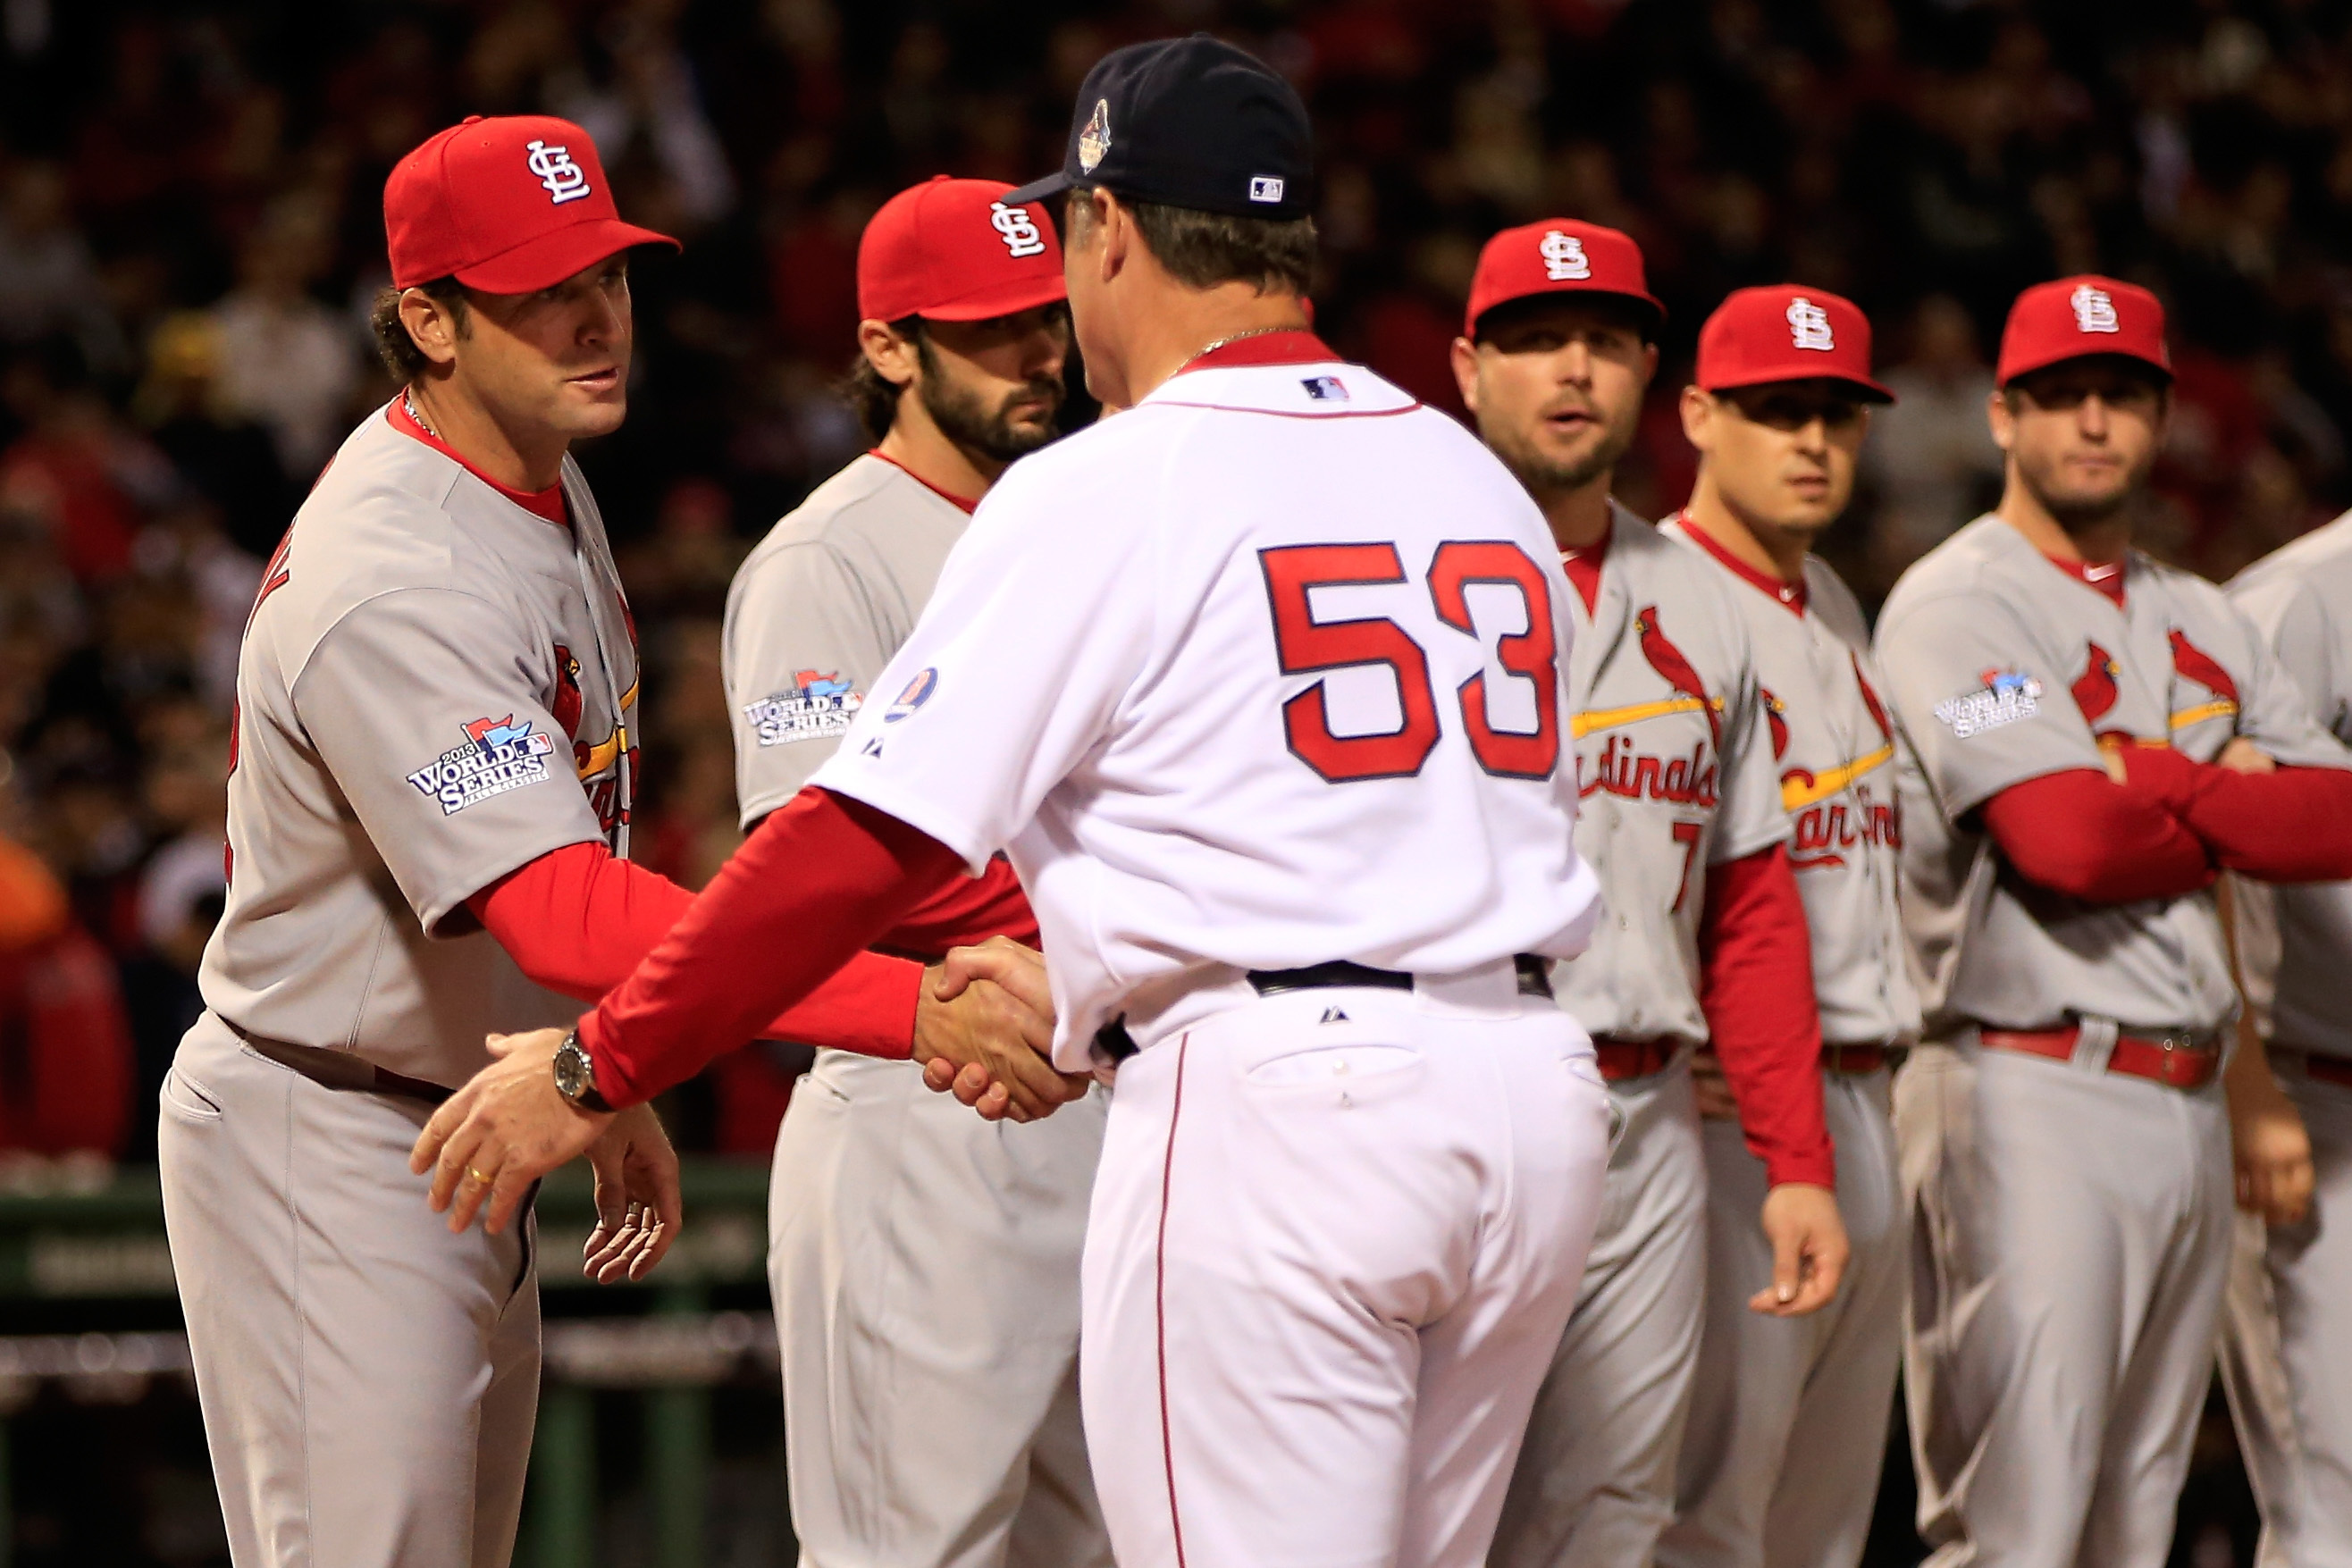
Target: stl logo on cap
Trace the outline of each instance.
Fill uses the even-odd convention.
[[[999,202],[992,206],[990,221],[1005,244],[1010,256],[1016,259],[1043,254],[1045,249],[1045,242],[1034,220],[1025,207],[1006,205]]]
[[[1112,139],[1108,118],[1108,106],[1106,99],[1098,99],[1092,116],[1081,133],[1078,145],[1078,160],[1082,172],[1091,174],[1100,163],[1111,145]]]
[[[1786,319],[1790,328],[1792,347],[1798,350],[1826,352],[1833,352],[1837,348],[1828,312],[1805,296],[1798,295],[1791,299],[1786,310]]]
[[[1539,252],[1545,264],[1547,279],[1554,281],[1585,280],[1591,277],[1591,267],[1580,238],[1552,228],[1545,233],[1539,244]]]
[[[551,193],[551,203],[556,205],[591,194],[591,187],[585,172],[573,160],[564,145],[549,146],[543,140],[533,140],[527,143],[529,169]]]
[[[2071,294],[2069,301],[2074,314],[2078,332],[2116,334],[2120,332],[2120,322],[2112,297],[2105,290],[2085,283],[2077,287]]]

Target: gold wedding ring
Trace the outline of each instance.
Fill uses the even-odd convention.
[[[491,1178],[475,1167],[468,1166],[465,1173],[478,1184],[485,1186],[491,1185]]]

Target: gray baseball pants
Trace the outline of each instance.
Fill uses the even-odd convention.
[[[1868,1074],[1825,1073],[1823,1108],[1836,1153],[1836,1198],[1853,1249],[1846,1274],[1835,1299],[1814,1314],[1785,1320],[1750,1312],[1748,1299],[1771,1281],[1772,1249],[1758,1221],[1769,1188],[1763,1164],[1749,1152],[1736,1121],[1707,1121],[1704,1127],[1708,1187],[1708,1288],[1695,1394],[1679,1461],[1677,1517],[1659,1542],[1660,1568],[1853,1568],[1867,1542],[1901,1357],[1907,1235],[1891,1118],[1891,1074],[1883,1069]]]
[[[1642,1568],[1673,1514],[1676,1460],[1696,1369],[1706,1270],[1706,1169],[1692,1080],[1685,1059],[1660,1073],[1609,1085],[1624,1124],[1609,1165],[1601,1213],[1573,1315],[1538,1393],[1488,1561],[1489,1568]]]
[[[1973,1040],[1917,1049],[1895,1085],[1895,1128],[1914,1233],[1905,1373],[1924,1535],[1934,1547],[1930,1567],[2161,1568],[2207,1388],[2231,1247],[2232,1188],[2229,1131],[2220,1082],[2189,1092],[2105,1071],[2097,1030],[2089,1027],[2072,1063],[1979,1048]]]
[[[407,1155],[432,1109],[419,1101],[329,1089],[254,1053],[208,1012],[185,1037],[161,1094],[160,1158],[166,1223],[210,1451],[236,1568],[505,1568],[513,1550],[537,1406],[541,1333],[531,1221],[491,1238],[477,1225],[456,1236],[425,1204],[430,1177],[410,1175]]]
[[[1111,1559],[1087,1458],[1078,1399],[1079,1267],[1091,1186],[1107,1114],[1102,1090],[1034,1124],[990,1124],[950,1096],[927,1090],[919,1066],[824,1051],[799,1083],[777,1140],[770,1210],[770,1272],[782,1361],[787,1463],[803,1568],[1107,1568]]]
[[[2281,1085],[2300,1109],[2312,1141],[2316,1183],[2312,1213],[2296,1226],[2270,1229],[2252,1216],[2240,1216],[2240,1240],[2226,1305],[2220,1361],[2246,1466],[2263,1516],[2263,1568],[2352,1568],[2352,1089],[2310,1078],[2298,1057],[2275,1051],[2273,1063]]]

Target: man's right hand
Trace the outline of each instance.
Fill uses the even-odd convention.
[[[1049,1062],[1055,1019],[1042,955],[1002,936],[978,946],[954,949],[944,963],[927,969],[918,1003],[912,1058],[924,1065],[927,1085],[937,1092],[950,1092],[988,1120],[1032,1121],[1086,1093],[1092,1076],[1061,1074]]]

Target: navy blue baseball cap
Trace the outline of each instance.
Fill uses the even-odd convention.
[[[1063,169],[1003,197],[1007,206],[1018,206],[1073,189],[1105,188],[1123,197],[1199,211],[1285,220],[1309,216],[1312,201],[1312,132],[1306,107],[1289,82],[1250,53],[1202,32],[1187,37],[1137,44],[1111,52],[1090,70],[1079,90]]]

